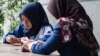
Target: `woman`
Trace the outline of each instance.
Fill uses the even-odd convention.
[[[15,28],[12,32],[10,32],[7,34],[2,38],[3,42],[3,43],[7,43],[11,44],[16,43],[21,43],[21,38],[24,39],[21,37],[28,37],[28,39],[32,39],[36,41],[36,40],[43,39],[41,40],[46,41],[50,32],[52,31],[52,28],[48,21],[48,19],[44,10],[42,6],[39,2],[35,2],[37,3],[31,3],[27,4],[24,6],[23,7],[21,10],[20,14],[19,15],[21,22],[19,26]],[[46,36],[45,38],[41,38],[45,36]]]
[[[59,52],[61,56],[98,56],[97,51],[99,48],[99,46],[93,34],[93,27],[92,23],[90,19],[83,8],[78,2],[79,1],[73,0],[51,0],[49,4],[48,9],[54,17],[58,19],[58,22],[54,28],[54,30],[47,41],[46,42],[41,44],[32,42],[31,43],[27,41],[22,43],[25,43],[23,44],[28,43],[24,46],[27,46],[31,52],[42,54],[49,54],[54,51],[57,50],[59,51],[57,52]],[[32,47],[29,47],[30,46]]]
[[[62,0],[64,1],[58,0],[52,0],[49,5],[48,8],[48,9],[51,13],[51,14],[57,18],[58,19],[62,17],[65,17],[67,20],[72,21],[74,21],[70,24],[75,26],[72,26],[73,29],[70,30],[74,33],[71,34],[76,37],[81,45],[86,47],[89,51],[89,52],[92,56],[96,56],[97,55],[97,51],[99,48],[99,44],[97,42],[93,33],[93,25],[91,20],[87,14],[86,13],[84,9],[81,5],[82,4],[78,4],[80,3],[76,0]]]

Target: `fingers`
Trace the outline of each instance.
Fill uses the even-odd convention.
[[[44,41],[38,40],[37,39],[37,43],[41,44],[46,43]]]
[[[10,43],[16,42],[15,41],[16,37],[12,35],[8,35],[10,36],[7,36],[6,41]]]
[[[6,39],[7,42],[11,44],[12,43],[21,43],[21,39],[16,37],[13,35],[8,35]]]
[[[57,21],[61,26],[65,25],[69,25],[70,23],[70,22],[69,18],[67,18],[61,17],[63,18],[59,18]]]
[[[25,41],[29,41],[28,37],[22,37],[21,40],[21,42]]]
[[[19,43],[21,43],[21,38],[16,38],[16,42]]]
[[[29,52],[28,46],[27,48],[24,44],[22,47],[22,52]]]
[[[30,39],[29,41],[28,37],[22,37],[21,40],[22,43],[25,44],[30,43]]]

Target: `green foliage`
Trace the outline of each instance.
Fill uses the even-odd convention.
[[[4,16],[1,10],[0,11],[0,24],[3,23],[4,23]]]
[[[4,33],[1,27],[0,28],[0,35],[1,37]]]
[[[39,0],[27,0],[30,2],[37,2]]]

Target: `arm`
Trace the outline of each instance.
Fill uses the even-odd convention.
[[[10,37],[14,38],[18,38],[22,35],[19,33],[23,33],[22,32],[21,28],[22,30],[21,26],[22,28],[21,24],[20,26],[16,27],[13,31],[8,33],[2,37],[1,41],[4,43],[10,43],[6,41],[7,37],[9,40]]]
[[[45,43],[41,44],[32,44],[31,48],[30,48],[32,52],[42,54],[49,54],[54,51],[58,49],[56,48],[60,48],[58,47],[61,45],[62,41],[60,29],[61,28],[57,25],[54,29],[53,33],[51,35],[47,41]]]
[[[39,54],[50,54],[52,52],[56,50],[61,46],[62,42],[63,39],[61,38],[61,30],[60,27],[55,27],[53,32],[49,38],[45,43],[41,44],[34,43],[34,42],[28,45],[31,45],[31,47],[29,47],[30,51],[32,51],[33,53],[39,53]],[[86,25],[83,24],[84,23],[79,22],[75,24],[80,24],[79,27],[82,27],[82,29],[85,29],[85,27]],[[84,20],[82,20],[82,22],[84,22],[86,24],[87,22],[84,22]],[[66,21],[66,20],[65,20]],[[81,20],[80,21],[81,21]],[[58,29],[59,28],[59,29]]]
[[[24,41],[24,45],[25,44],[27,48],[29,48],[30,51],[34,53],[43,54],[49,54],[54,51],[56,50],[61,46],[62,42],[61,34],[60,30],[61,30],[59,25],[55,25],[57,26],[55,27],[53,32],[50,37],[49,37],[45,43],[41,43],[33,42],[29,43],[31,42],[27,42],[25,43]],[[46,36],[45,35],[45,37],[46,37]]]
[[[48,41],[46,40],[50,37],[53,30],[53,28],[49,25],[50,26],[46,26],[45,25],[44,30],[42,33],[43,36],[42,39],[40,35],[40,39],[37,40],[45,41],[43,42]]]

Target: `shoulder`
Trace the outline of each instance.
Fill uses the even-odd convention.
[[[52,26],[48,25],[44,25],[46,26],[42,26],[39,33],[40,34],[44,35],[42,36],[49,35],[53,30]]]
[[[46,25],[48,26],[44,26],[45,33],[49,33],[53,31],[53,27],[50,25]]]
[[[53,27],[50,25],[48,25],[43,27],[47,30],[53,30]]]

